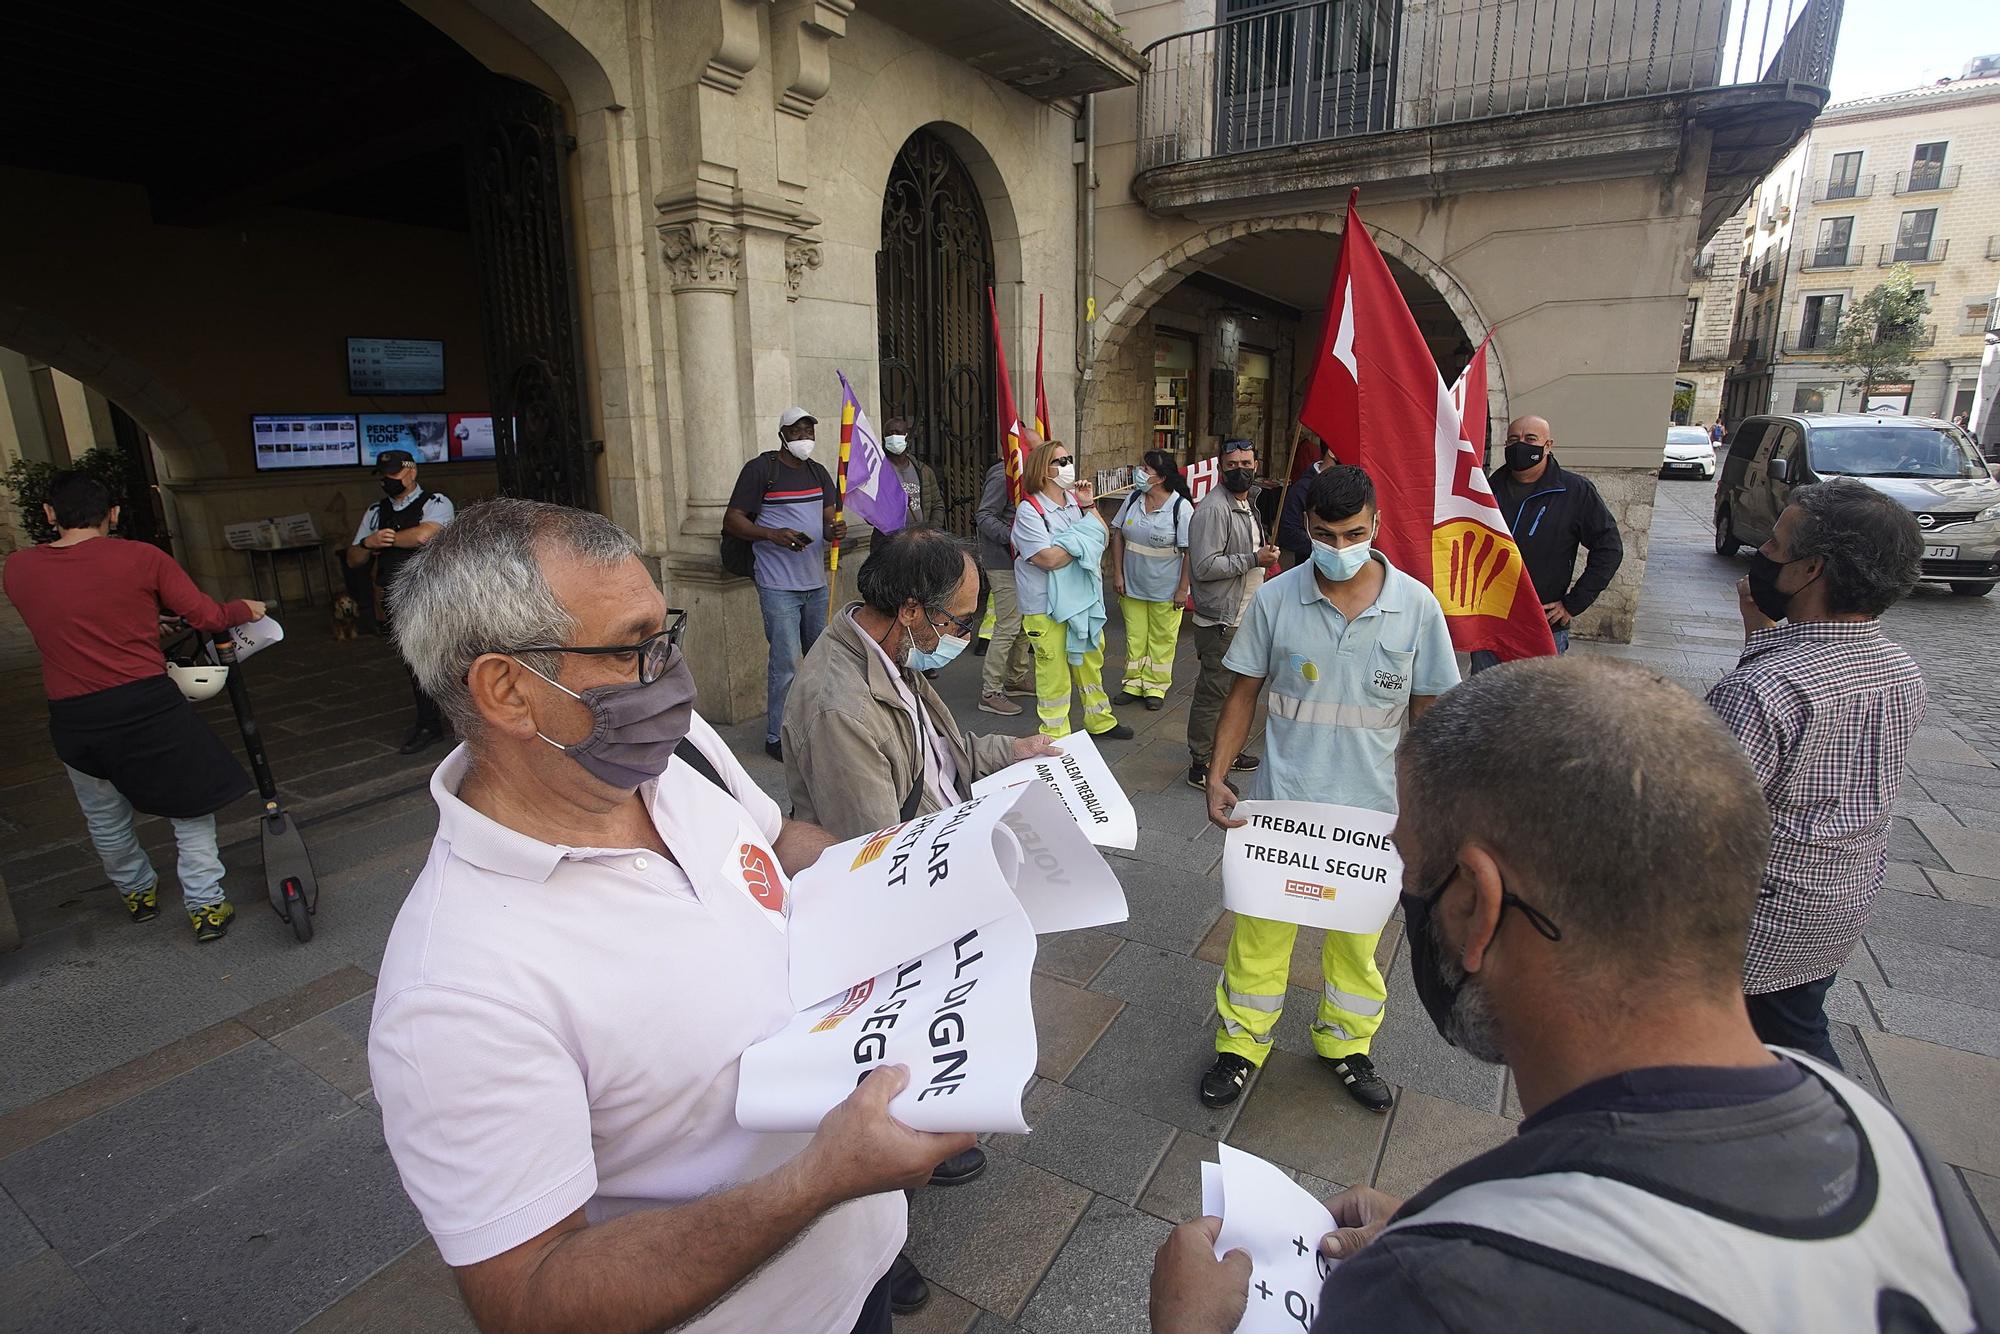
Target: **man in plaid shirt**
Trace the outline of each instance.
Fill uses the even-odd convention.
[[[1770,855],[1749,938],[1743,981],[1749,1012],[1759,1038],[1839,1065],[1828,1035],[1823,1001],[1836,972],[1857,943],[1885,873],[1888,826],[1912,737],[1926,710],[1922,673],[1907,653],[1884,637],[1878,617],[1916,583],[1922,552],[1920,529],[1906,508],[1856,480],[1836,479],[1797,489],[1738,589],[1747,640],[1738,666],[1714,685],[1707,701],[1742,742],[1758,777],[1773,819]]]

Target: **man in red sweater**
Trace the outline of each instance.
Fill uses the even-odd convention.
[[[225,935],[234,909],[224,896],[214,813],[250,789],[249,777],[167,676],[157,620],[165,611],[207,634],[264,617],[266,607],[254,599],[218,604],[203,593],[171,557],[150,544],[111,538],[119,511],[103,482],[74,470],[58,477],[43,509],[59,538],[10,556],[0,579],[40,651],[55,748],[70,777],[97,853],[133,920],[146,921],[158,915],[158,877],[133,828],[134,809],[171,820],[176,835],[178,879],[197,940],[210,942]]]

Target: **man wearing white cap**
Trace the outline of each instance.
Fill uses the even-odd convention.
[[[846,525],[836,518],[837,494],[834,481],[825,468],[811,459],[815,446],[816,421],[803,407],[793,406],[780,415],[777,449],[750,459],[739,473],[724,516],[723,533],[750,544],[765,630],[770,647],[767,677],[766,754],[782,761],[780,739],[784,705],[800,657],[811,649],[825,625],[828,601],[825,541],[842,542]]]

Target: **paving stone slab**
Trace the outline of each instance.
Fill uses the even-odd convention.
[[[1039,1124],[1043,1116],[1055,1102],[1058,1092],[1064,1086],[1038,1076],[1031,1076],[1021,1102],[1023,1116],[1031,1130]],[[1018,1157],[1031,1136],[1024,1134],[1013,1134],[998,1132],[988,1132],[980,1136],[980,1143],[990,1151],[1006,1153]]]
[[[1913,863],[1926,867],[1941,867],[1947,864],[1937,848],[1920,829],[1916,821],[1892,816],[1888,830],[1887,849],[1889,859]],[[1924,821],[1924,828],[1942,830],[1944,825],[1933,821]]]
[[[1122,1105],[1143,1110],[1149,1116],[1200,1135],[1218,1137],[1227,1131],[1242,1103],[1223,1109],[1204,1108],[1196,1094],[1201,1075],[1214,1061],[1212,1028],[1139,1007],[1125,1007],[1100,1039],[1064,1081],[1072,1087]]]
[[[370,974],[348,964],[316,978],[303,986],[245,1011],[237,1018],[261,1037],[270,1038],[346,1002],[373,991],[376,979]]]
[[[1517,1124],[1502,1116],[1475,1110],[1459,1103],[1406,1089],[1398,1099],[1374,1186],[1398,1198],[1406,1199],[1447,1171],[1515,1137]]]
[[[1127,1204],[1136,1202],[1164,1156],[1175,1133],[1173,1128],[1133,1109],[1057,1084],[1050,1104],[1043,1111],[1018,1151],[1023,1160]]]
[[[2000,787],[1989,787],[1955,783],[1947,779],[1918,777],[1914,781],[1922,784],[1931,801],[1945,805],[1962,825],[1972,823],[1966,817],[1967,811],[2000,812]]]
[[[1824,1009],[1830,1019],[1866,1027],[1878,1027],[1859,986],[1855,980],[1843,977],[1836,980],[1826,994]]]
[[[121,1334],[117,1324],[57,1251],[45,1249],[34,1257],[9,1268],[0,1269],[0,1334]]]
[[[1889,988],[1902,992],[1916,992],[1992,1012],[2000,1012],[2000,967],[1993,958],[1941,945],[1917,942],[1883,933],[1869,943],[1869,949]],[[1883,995],[1871,987],[1871,998],[1881,1000]],[[1994,1024],[2000,1028],[2000,1013],[1995,1013]]]
[[[1216,1140],[1184,1131],[1178,1131],[1139,1200],[1138,1208],[1176,1225],[1201,1215],[1200,1163],[1220,1161]]]
[[[1092,927],[1038,937],[1034,970],[1079,987],[1086,987],[1121,944],[1121,938]]]
[[[1970,807],[1955,804],[1946,808],[1948,814],[1960,824],[1968,828],[1990,832],[2000,832],[2000,811]]]
[[[1241,1101],[1243,1111],[1226,1137],[1229,1144],[1285,1167],[1304,1171],[1329,1180],[1354,1182],[1369,1179],[1389,1117],[1362,1109],[1344,1091],[1329,1067],[1320,1060],[1281,1050],[1271,1053]]]
[[[1979,954],[1991,958],[2000,958],[2000,915],[1977,904],[1935,897],[1905,894],[1885,889],[1876,897],[1866,929],[1870,942],[1887,936]]]
[[[184,1202],[248,1170],[354,1108],[352,1103],[300,1065],[267,1044],[255,1043],[238,1049],[0,1161],[0,1182],[54,1246],[80,1262],[164,1217]],[[193,1138],[217,1148],[213,1154],[188,1151]]]
[[[6,1192],[0,1190],[0,1272],[26,1260],[48,1248],[48,1242],[20,1208]]]
[[[1925,820],[1916,823],[1916,828],[1941,859],[1945,869],[1962,874],[1980,874],[2000,865],[2000,831],[1969,829],[1957,824]]]
[[[126,1063],[0,1117],[0,1159],[73,1124],[256,1039],[248,1029],[232,1020],[206,1027]]]
[[[1940,870],[1930,870],[1925,873],[1939,896],[1956,901],[1974,904],[1991,909],[2000,909],[2000,880],[1980,876],[1966,875]]]
[[[1864,936],[1837,971],[1841,978],[1851,979],[1859,983],[1887,986],[1889,981],[1883,974]]]
[[[1959,736],[1942,728],[1929,726],[1920,726],[1912,737],[1909,752],[1910,758],[1964,765],[1977,765],[1983,762],[1983,757]]]
[[[892,1316],[894,1334],[966,1334],[974,1328],[982,1313],[977,1306],[934,1281],[929,1280],[930,1298],[920,1310],[909,1315]]]
[[[1219,971],[1216,965],[1135,941],[1127,941],[1091,983],[1090,990],[1114,996],[1130,1004],[1139,1005],[1198,1022],[1208,1021],[1215,1013],[1215,991]]]
[[[1498,1113],[1502,1107],[1503,1067],[1488,1064],[1443,1040],[1416,996],[1407,953],[1401,950],[1386,974],[1389,995],[1384,1012],[1384,1022],[1371,1043],[1370,1054],[1380,1073],[1390,1082],[1464,1104],[1487,1112]]]
[[[1126,939],[1137,940],[1184,955],[1191,955],[1222,911],[1220,881],[1204,872],[1124,860],[1113,860],[1125,891],[1130,915],[1127,921],[1106,925],[1102,930]]]
[[[1071,1334],[1086,1330],[1096,1334],[1149,1334],[1148,1295],[1154,1254],[1172,1229],[1164,1221],[1102,1196],[1091,1201],[1019,1321],[1031,1334]]]
[[[403,1191],[376,1117],[353,1109],[347,1116],[286,1149],[282,1154],[79,1266],[79,1274],[121,1322],[134,1329],[201,1329],[214,1332],[294,1329],[424,1237],[423,1223]],[[188,1256],[202,1256],[201,1265],[189,1265]]]
[[[1945,824],[1964,824],[1945,805],[1930,801],[1917,799],[1909,795],[1901,795],[1892,805],[1892,815],[1915,820],[1934,821]]]
[[[477,1328],[460,1295],[452,1272],[428,1236],[301,1327],[299,1334],[402,1334],[419,1329],[426,1334],[477,1334]]]
[[[1912,758],[1908,767],[1922,778],[1927,788],[1936,794],[1941,783],[1947,790],[1966,787],[2000,789],[2000,769],[1982,759],[1977,763],[1959,763],[1943,762],[1922,758]]]
[[[1829,1026],[1829,1037],[1841,1067],[1847,1074],[1879,1097],[1883,1097],[1883,1090],[1861,1041],[1857,1027],[1850,1023],[1832,1022]],[[1870,1024],[1870,1031],[1879,1031],[1879,1026]]]
[[[1895,1034],[1877,1032],[1862,1035],[1862,1042],[1896,1109],[1940,1158],[1956,1166],[2000,1176],[2000,1137],[1993,1134],[1993,1091],[2000,1086],[2000,1060]]]
[[[982,1311],[971,1328],[970,1334],[1027,1334],[1022,1327],[987,1312]]]
[[[1034,1011],[1038,1048],[1036,1072],[1041,1078],[1058,1081],[1065,1079],[1102,1036],[1124,1006],[1118,999],[1076,987],[1037,973],[1030,978],[1031,1002]]]
[[[1890,861],[1885,863],[1884,883],[1885,887],[1908,893],[1935,895],[1935,889],[1927,878],[1925,869],[1914,863]]]
[[[2000,1059],[2000,1013],[1913,990],[1890,988],[1868,988],[1869,999],[1880,1022],[1876,1026],[1894,1033]]]
[[[1977,1210],[1996,1241],[1996,1245],[2000,1245],[2000,1178],[1960,1167],[1959,1173]]]
[[[367,1094],[372,1086],[365,1042],[357,1042],[347,1031],[324,1016],[318,1016],[272,1039],[272,1044],[348,1097],[356,1100]]]
[[[911,1195],[908,1252],[923,1274],[986,1310],[1013,1320],[1019,1313],[1092,1198],[1089,1190],[1010,1156],[993,1155],[984,1174],[972,1182],[946,1190],[918,1190]]]

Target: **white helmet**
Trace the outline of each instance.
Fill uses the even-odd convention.
[[[167,673],[187,699],[192,702],[206,701],[222,691],[226,684],[229,669],[225,666],[201,664],[187,666],[168,664]]]

